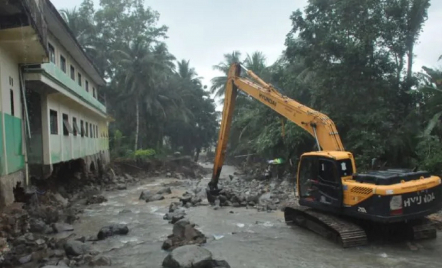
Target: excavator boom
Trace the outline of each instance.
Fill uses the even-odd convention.
[[[212,179],[208,186],[212,190],[217,189],[218,182],[225,156],[235,103],[238,92],[240,90],[269,107],[284,117],[301,127],[312,135],[316,140],[319,150],[332,151],[345,151],[334,122],[327,116],[283,95],[279,92],[271,85],[266,83],[251,71],[243,67],[237,63],[233,63],[229,70],[225,91],[225,98],[222,118],[215,157]],[[241,68],[245,69],[247,73],[253,80],[246,78],[240,76]]]

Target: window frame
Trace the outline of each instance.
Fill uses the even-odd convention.
[[[14,90],[12,89],[10,89],[10,108],[11,116],[15,116],[15,101]]]
[[[85,88],[86,92],[89,92],[89,82],[86,78],[85,80]]]
[[[56,61],[55,48],[52,44],[48,42],[49,59],[49,61],[53,63],[54,64],[56,64]]]
[[[61,54],[60,55],[60,69],[65,73],[67,73],[67,61],[65,57]]]
[[[70,75],[72,80],[74,81],[76,80],[75,77],[76,79],[75,74],[75,68],[71,63],[70,68]]]
[[[78,84],[81,88],[82,86],[82,76],[80,72],[77,73]]]
[[[49,109],[50,133],[52,135],[57,135],[59,134],[58,119],[58,113],[56,110],[50,109]],[[54,117],[55,115],[55,119]]]
[[[81,137],[84,137],[84,121],[82,120],[80,120],[81,133]]]
[[[73,133],[74,136],[77,136],[80,131],[79,130],[77,123],[77,119],[76,117],[72,117]]]
[[[69,115],[64,113],[62,113],[63,129],[63,135],[65,136],[69,136],[71,132],[72,133],[73,133],[72,128],[70,125],[69,120]]]

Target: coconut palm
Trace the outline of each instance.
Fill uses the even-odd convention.
[[[242,54],[238,51],[233,51],[232,53],[228,54],[224,54],[224,61],[219,63],[219,64],[213,66],[213,69],[218,71],[222,73],[224,75],[216,77],[215,77],[211,79],[212,86],[211,87],[211,93],[216,95],[214,96],[219,97],[220,97],[224,96],[225,90],[225,85],[227,81],[227,77],[229,69],[232,63],[239,62],[241,62],[240,58]]]

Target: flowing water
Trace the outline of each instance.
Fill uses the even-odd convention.
[[[317,268],[326,267],[353,267],[357,268],[374,267],[440,267],[442,252],[442,233],[439,232],[439,238],[418,243],[419,251],[413,251],[404,243],[377,245],[371,245],[361,248],[343,249],[308,231],[295,227],[289,227],[284,223],[282,212],[258,212],[254,209],[224,207],[219,210],[214,210],[209,206],[187,208],[188,218],[197,224],[197,228],[210,238],[204,246],[212,252],[215,258],[227,260],[232,268],[241,267],[262,268],[307,267]],[[172,225],[161,218],[168,210],[168,205],[185,191],[186,187],[172,187],[172,194],[167,196],[165,200],[147,203],[138,199],[142,190],[160,188],[163,183],[170,183],[171,179],[159,178],[152,182],[126,190],[107,193],[108,202],[87,207],[79,222],[75,226],[75,232],[82,235],[96,235],[99,229],[107,224],[118,223],[128,224],[130,231],[128,235],[111,237],[103,241],[96,242],[93,246],[112,259],[112,267],[160,268],[163,260],[167,255],[166,251],[161,250],[162,243],[172,231]],[[234,172],[233,168],[224,166],[223,171],[225,176]],[[205,186],[209,179],[204,179],[200,184]],[[131,212],[119,213],[123,210],[130,210]]]

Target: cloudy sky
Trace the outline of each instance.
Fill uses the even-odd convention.
[[[307,0],[222,0],[218,1],[212,0],[145,0],[146,4],[161,13],[159,23],[169,26],[167,42],[170,52],[180,59],[190,60],[191,65],[195,68],[198,74],[204,78],[204,83],[210,87],[210,79],[218,75],[211,67],[221,61],[224,53],[228,53],[234,50],[240,50],[244,55],[256,51],[262,51],[267,57],[269,65],[276,60],[284,48],[285,37],[291,27],[290,16],[293,10],[306,6]],[[432,0],[428,18],[415,51],[417,56],[414,69],[418,70],[423,65],[435,67],[442,65],[437,59],[442,53],[442,36],[441,32],[442,0]],[[58,9],[71,8],[80,4],[83,0],[50,0]],[[100,0],[94,0],[97,6]]]

